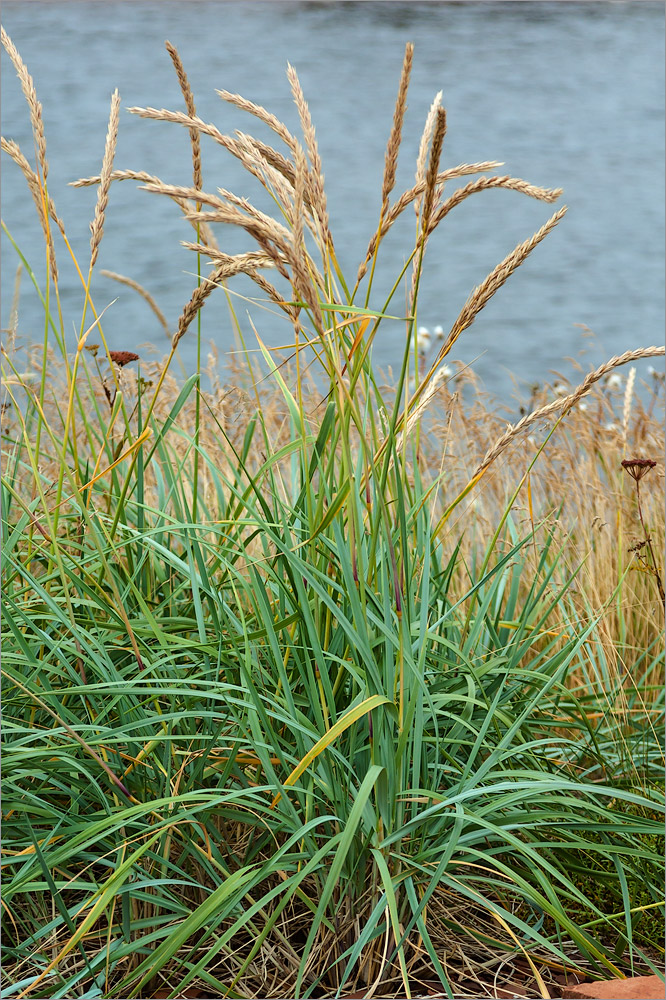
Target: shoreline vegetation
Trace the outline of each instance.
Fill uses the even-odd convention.
[[[224,90],[218,95],[271,129],[276,147],[242,132],[229,136],[198,117],[184,66],[167,41],[186,110],[130,108],[139,117],[177,124],[192,150],[192,184],[180,185],[114,164],[121,100],[114,92],[100,174],[75,182],[98,188],[88,261],[75,259],[50,189],[41,107],[29,71],[4,30],[1,39],[25,94],[34,137],[34,160],[5,137],[1,149],[22,172],[43,227],[46,265],[41,276],[20,253],[20,233],[3,232],[44,306],[44,344],[22,345],[18,281],[3,344],[3,997],[68,998],[184,997],[277,998],[489,996],[518,982],[528,996],[547,997],[563,983],[661,971],[663,911],[663,372],[641,366],[665,352],[650,346],[618,356],[571,384],[561,376],[535,387],[526,410],[510,425],[451,351],[489,300],[566,214],[560,207],[473,290],[450,329],[428,332],[417,323],[420,275],[429,240],[466,199],[494,188],[553,204],[562,194],[496,172],[497,161],[443,168],[447,117],[438,94],[427,115],[411,190],[393,193],[414,51],[406,48],[378,202],[378,227],[354,276],[338,268],[314,126],[294,68],[287,71],[303,134],[297,138],[269,111]],[[111,352],[90,289],[113,184],[128,180],[174,203],[197,263],[198,283],[173,328],[147,290],[121,274],[110,276],[144,296],[172,340],[168,358],[148,362],[132,342]],[[202,189],[204,141],[221,144],[275,200],[274,217],[257,210],[245,194]],[[414,212],[414,241],[387,302],[372,299],[382,242],[402,212]],[[261,329],[245,329],[234,306],[233,279],[242,272],[285,332],[281,350],[265,348]],[[210,294],[226,296],[239,352],[226,373],[206,349],[205,303]],[[404,361],[391,384],[372,365],[372,345],[385,317],[405,313]],[[63,267],[74,267],[82,282],[77,350],[68,352],[57,283]],[[183,336],[197,338],[197,369],[180,380],[172,370]],[[230,256],[217,243],[227,225],[241,227],[254,249]]]

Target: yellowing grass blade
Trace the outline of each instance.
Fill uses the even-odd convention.
[[[284,786],[293,785],[310,764],[348,728],[364,715],[380,705],[393,703],[387,697],[379,695],[373,695],[350,710],[343,716],[325,733],[302,759],[284,782]],[[279,791],[271,803],[271,808],[275,807],[281,797]]]

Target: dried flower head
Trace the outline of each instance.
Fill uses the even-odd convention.
[[[636,458],[632,459],[622,460],[621,465],[636,482],[640,481],[650,470],[656,466],[656,461],[649,459],[641,459]]]
[[[133,352],[127,351],[110,351],[109,354],[110,359],[116,364],[122,367],[133,361],[139,360],[139,355]]]

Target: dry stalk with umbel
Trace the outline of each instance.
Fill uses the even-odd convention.
[[[652,544],[652,540],[644,521],[640,493],[640,482],[657,464],[655,460],[643,458],[624,459],[620,464],[633,480],[635,484],[638,517],[643,531],[644,540],[631,546],[630,551],[635,553],[642,565],[656,580],[662,608],[666,599],[663,582]],[[646,560],[642,554],[642,549],[646,546],[650,559]]]

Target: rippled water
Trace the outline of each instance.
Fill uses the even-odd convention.
[[[662,342],[664,314],[664,5],[650,2],[526,3],[130,2],[4,2],[2,21],[29,67],[43,105],[50,166],[49,187],[80,260],[85,261],[96,190],[67,188],[68,181],[100,171],[111,91],[118,86],[124,107],[143,105],[182,109],[182,97],[163,43],[166,38],[178,47],[195,93],[198,113],[226,132],[239,128],[265,136],[255,121],[219,100],[214,88],[236,91],[269,108],[296,131],[299,123],[284,71],[289,61],[297,68],[314,119],[326,176],[332,228],[340,261],[351,276],[377,223],[383,164],[405,41],[415,42],[415,60],[396,192],[411,185],[420,134],[433,96],[441,88],[449,119],[442,166],[487,159],[503,160],[503,171],[543,186],[563,186],[568,215],[484,310],[454,348],[454,356],[472,364],[490,390],[506,395],[511,391],[510,371],[524,384],[545,376],[549,369],[572,370],[563,359],[586,350],[584,365],[632,347]],[[451,213],[429,244],[420,300],[420,324],[450,326],[472,288],[518,243],[542,225],[554,208],[508,191],[488,191],[469,199]],[[192,232],[172,205],[125,182],[113,186],[98,266],[131,276],[151,290],[173,326],[194,285],[195,258],[178,244]],[[172,183],[190,183],[188,132],[177,126],[140,120],[123,110],[115,166],[149,171]],[[142,299],[97,274],[92,286],[98,309],[117,296],[104,318],[104,330],[112,348],[131,348],[150,340],[163,350],[167,341]],[[2,170],[2,207],[5,223],[42,280],[43,255],[36,217],[19,170],[7,160]],[[204,141],[204,187],[226,187],[268,208],[255,181],[210,141]],[[10,61],[2,59],[2,131],[33,157],[29,119]],[[373,305],[378,308],[413,241],[414,213],[408,212],[386,241]],[[222,355],[235,347],[224,297],[213,295],[204,311],[204,341],[213,341]],[[234,304],[248,334],[247,309],[268,344],[282,344],[290,333],[285,323],[239,299]],[[81,296],[63,246],[59,252],[66,329],[79,325]],[[40,339],[43,326],[35,294],[23,278],[19,329],[25,338]],[[400,363],[405,325],[388,323],[375,348],[375,360],[385,366]],[[2,260],[3,326],[8,322],[16,257],[5,239]],[[194,336],[181,345],[186,368],[194,366]],[[237,237],[220,233],[222,248],[239,249]],[[393,304],[396,316],[404,309],[405,294],[399,289]],[[591,342],[577,324],[585,324],[597,334]]]

